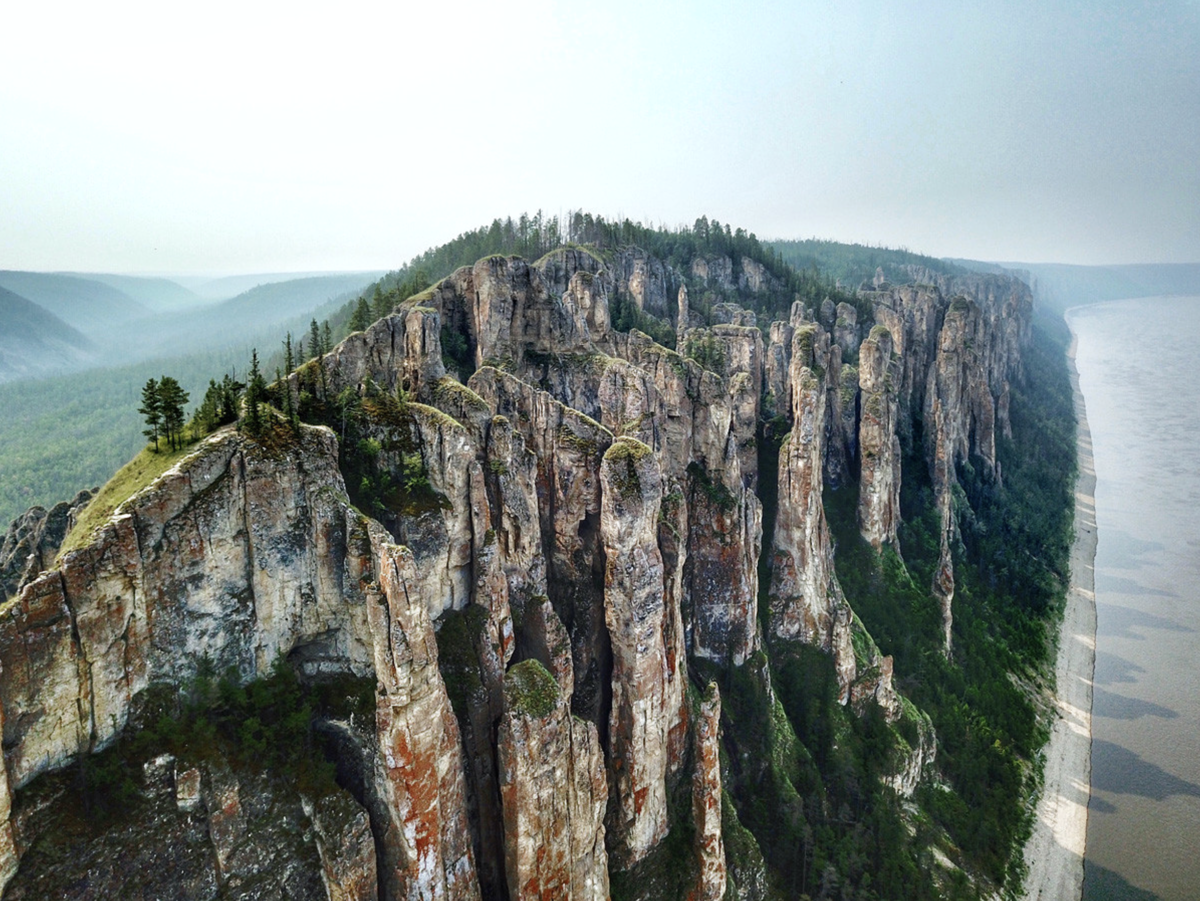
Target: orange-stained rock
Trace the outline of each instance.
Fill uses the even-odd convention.
[[[609,727],[609,772],[611,796],[610,847],[620,866],[629,866],[646,856],[667,834],[666,776],[668,767],[667,656],[663,635],[664,591],[662,558],[657,545],[657,522],[661,500],[661,472],[651,448],[632,438],[620,438],[608,449],[601,468],[602,500],[601,530],[607,561],[605,580],[605,611],[612,648],[612,708]]]
[[[725,894],[727,875],[722,829],[722,787],[720,763],[720,727],[721,701],[717,684],[710,682],[703,697],[695,723],[694,744],[693,748],[695,767],[692,782],[692,811],[698,869],[697,883],[689,897],[690,901],[721,901]]]
[[[571,716],[568,702],[550,673],[534,659],[514,666],[505,680],[505,709],[497,736],[505,838],[505,859],[509,896],[513,900],[554,898],[566,901],[606,901],[609,887],[604,822],[608,798],[603,754],[595,725]]]

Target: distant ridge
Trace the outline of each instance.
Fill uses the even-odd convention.
[[[93,346],[85,336],[65,323],[58,317],[29,300],[0,286],[0,320],[5,324],[0,333],[0,382],[43,375],[76,368],[90,358]]]
[[[93,280],[109,286],[122,292],[134,300],[155,312],[164,312],[180,310],[205,304],[207,300],[172,279],[152,276],[138,276],[102,273],[71,273],[65,272],[58,274]]]
[[[1072,306],[1130,298],[1166,295],[1200,295],[1200,263],[1172,264],[1126,264],[1106,266],[1092,266],[1050,263],[999,262],[995,263],[967,260],[952,260],[957,264],[979,271],[994,272],[1000,270],[1027,274],[1039,304],[1047,310],[1060,314]]]
[[[385,270],[370,270],[372,271],[268,273],[254,273],[228,276],[211,279],[189,277],[176,279],[179,283],[204,300],[215,301],[230,300],[257,287],[278,283],[314,278],[362,278],[362,283],[366,284],[377,279],[383,274]]]
[[[52,313],[64,322],[94,338],[120,333],[130,322],[150,315],[150,310],[121,290],[87,277],[49,273],[13,271],[0,271],[0,286],[33,302]]]

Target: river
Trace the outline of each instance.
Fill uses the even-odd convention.
[[[1092,719],[1092,779],[1086,839],[1084,899],[1194,899],[1200,896],[1200,297],[1135,299],[1074,308],[1066,317],[1078,341],[1076,363],[1091,429],[1097,482],[1095,494],[1098,541],[1095,571],[1097,627]]]

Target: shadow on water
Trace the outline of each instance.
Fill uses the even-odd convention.
[[[1163,617],[1119,605],[1102,603],[1098,605],[1098,635],[1137,640],[1144,640],[1146,636],[1138,632],[1132,631],[1135,627],[1159,629],[1167,631],[1190,633],[1196,630]]]
[[[1122,530],[1110,529],[1104,533],[1105,546],[1104,551],[1105,566],[1109,568],[1129,570],[1155,566],[1155,563],[1141,559],[1144,555],[1165,550],[1165,545],[1160,542],[1139,539]]]
[[[1149,891],[1135,887],[1117,873],[1085,859],[1084,870],[1083,901],[1158,901],[1159,896]]]
[[[1122,720],[1135,720],[1145,716],[1153,716],[1165,719],[1175,719],[1179,717],[1179,713],[1173,709],[1147,701],[1129,697],[1094,686],[1092,714],[1096,716]]]
[[[1138,682],[1137,674],[1146,674],[1146,668],[1112,653],[1098,650],[1095,655],[1095,662],[1093,684],[1098,685],[1131,684]]]
[[[1151,588],[1144,586],[1132,579],[1111,575],[1102,570],[1097,572],[1095,578],[1095,587],[1097,591],[1134,596],[1148,596],[1170,598],[1180,597],[1177,593],[1157,588]]]
[[[1092,765],[1091,784],[1093,789],[1116,795],[1134,795],[1158,801],[1177,795],[1200,797],[1200,787],[1184,780],[1143,759],[1131,751],[1111,742],[1100,740],[1092,740]]]

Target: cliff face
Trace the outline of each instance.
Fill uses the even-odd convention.
[[[927,719],[906,711],[893,683],[892,660],[880,654],[838,585],[823,491],[858,483],[858,524],[874,550],[898,546],[902,455],[913,452],[927,464],[942,514],[942,563],[933,586],[951,636],[954,465],[976,457],[995,472],[995,430],[1006,428],[1006,395],[1028,333],[1028,293],[995,278],[871,292],[874,324],[847,303],[819,315],[796,302],[789,319],[759,330],[754,312],[726,303],[698,322],[685,285],[754,294],[781,286],[749,258],[696,257],[686,275],[638,250],[623,250],[608,258],[570,247],[534,263],[495,256],[465,267],[334,349],[320,362],[326,398],[354,397],[357,434],[379,471],[413,491],[367,518],[349,503],[334,432],[322,427],[273,427],[258,438],[223,429],[123,505],[86,543],[54,563],[67,511],[29,517],[5,539],[6,566],[19,590],[0,612],[0,708],[5,749],[0,811],[0,885],[16,874],[23,851],[10,823],[12,792],[114,741],[153,684],[183,684],[203,662],[247,682],[284,660],[309,682],[348,674],[375,682],[374,722],[327,725],[359,773],[340,822],[370,835],[374,855],[350,856],[322,807],[307,801],[290,814],[314,835],[327,897],[413,898],[607,898],[611,877],[665,854],[682,792],[693,835],[686,864],[692,898],[723,898],[728,877],[720,736],[730,725],[714,685],[698,703],[689,700],[689,666],[731,673],[775,645],[810,644],[832,656],[838,702],[860,710],[877,703],[889,724],[913,716],[918,738],[895,761],[890,784],[910,795],[934,758],[934,738]],[[688,357],[612,326],[609,302],[616,297],[670,323]],[[446,372],[440,338],[444,325],[464,335],[477,368],[465,386]],[[206,786],[194,809],[225,810],[215,774],[174,779]],[[764,548],[763,458],[776,482],[772,543]],[[778,458],[762,457],[763,421],[774,418],[789,431]],[[311,362],[286,383],[295,397],[318,381]],[[910,424],[918,413],[925,423],[918,447]],[[764,553],[770,583],[758,584]]]

